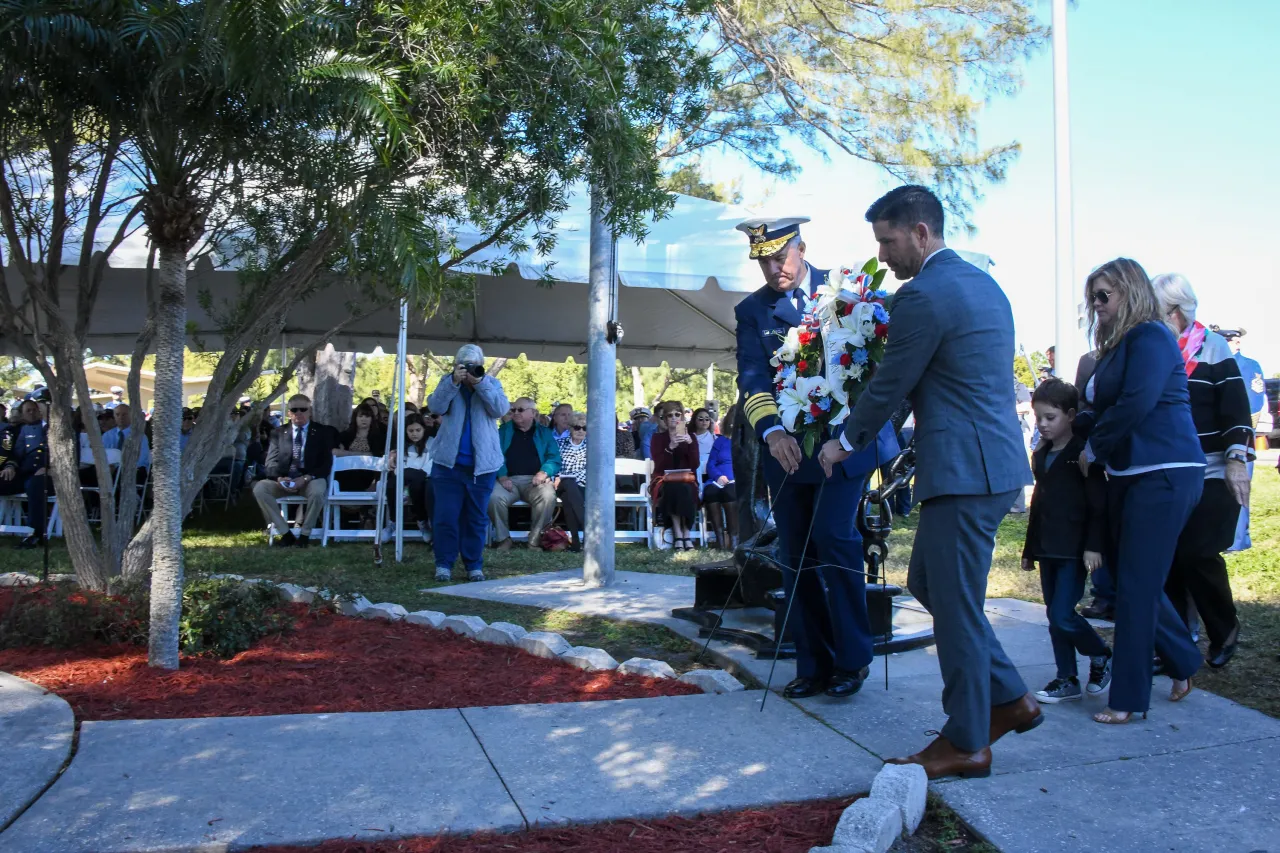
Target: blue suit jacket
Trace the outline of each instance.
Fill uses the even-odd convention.
[[[1094,460],[1118,472],[1135,467],[1176,464],[1205,464],[1205,457],[1192,416],[1184,363],[1176,339],[1162,323],[1146,322],[1129,331],[1120,343],[1100,360],[1094,375],[1094,410],[1078,416],[1076,432],[1088,435],[1088,450]]]
[[[1015,353],[1014,324],[1009,300],[992,277],[947,248],[932,257],[921,272],[893,295],[886,355],[844,427],[844,438],[854,449],[864,448],[905,397],[911,401],[916,421],[914,436],[916,451],[915,497],[921,501],[940,496],[1003,494],[1033,482],[1018,418],[1011,372]]]
[[[738,383],[744,413],[762,441],[766,431],[782,424],[779,416],[773,379],[775,371],[769,362],[788,330],[803,321],[791,294],[782,294],[766,285],[748,296],[736,306]],[[881,417],[876,446],[868,446],[864,452],[852,454],[843,464],[844,474],[851,479],[860,479],[897,454],[899,450],[895,434],[889,421],[890,412]],[[800,469],[791,478],[796,482],[820,482],[825,476],[815,458],[805,458]],[[808,264],[808,277],[804,284],[811,296],[826,279],[828,271],[815,269]],[[771,454],[765,453],[766,465],[777,465]]]

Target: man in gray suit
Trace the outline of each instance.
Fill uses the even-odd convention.
[[[1009,731],[1027,732],[1044,720],[1039,708],[998,641],[984,613],[985,593],[997,529],[1021,489],[1032,481],[1016,413],[1011,368],[1016,347],[1010,303],[994,279],[944,246],[943,207],[926,188],[904,185],[874,202],[866,213],[880,247],[879,257],[900,280],[912,279],[893,296],[888,344],[884,359],[839,436],[824,445],[819,458],[825,469],[867,445],[905,396],[910,399],[915,415],[916,474],[914,491],[922,506],[908,573],[909,591],[933,614],[938,658],[944,682],[943,707],[949,718],[940,735],[921,752],[889,763],[921,763],[930,779],[952,775],[989,776],[992,744]]]

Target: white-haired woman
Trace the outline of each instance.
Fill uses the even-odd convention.
[[[435,498],[433,515],[434,549],[437,581],[449,581],[457,558],[461,555],[470,581],[483,581],[483,552],[488,530],[488,504],[494,489],[497,473],[504,463],[496,421],[509,411],[510,405],[499,380],[485,373],[484,354],[479,346],[468,343],[457,350],[453,372],[443,378],[428,400],[428,410],[441,416],[441,422],[432,445],[432,482]]]
[[[1189,623],[1189,604],[1193,602],[1209,638],[1208,665],[1214,669],[1224,667],[1234,654],[1239,641],[1240,627],[1222,552],[1231,548],[1241,508],[1248,505],[1250,484],[1247,467],[1254,454],[1251,408],[1245,384],[1227,340],[1195,319],[1198,302],[1189,280],[1177,273],[1155,276],[1152,284],[1169,327],[1178,336],[1187,376],[1193,420],[1206,458],[1205,483],[1201,499],[1180,536],[1165,590],[1182,617]]]

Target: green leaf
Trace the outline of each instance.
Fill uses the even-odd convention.
[[[876,274],[878,267],[877,259],[873,257],[866,262],[862,267],[861,272],[870,275]]]
[[[879,290],[883,281],[888,271],[887,267],[875,271],[873,277],[873,288]]]
[[[803,446],[804,453],[806,457],[813,457],[816,448],[817,440],[817,433],[811,431],[807,431],[804,437]]]

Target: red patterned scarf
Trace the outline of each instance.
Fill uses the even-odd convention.
[[[1197,321],[1188,325],[1181,334],[1178,341],[1184,361],[1186,376],[1190,377],[1198,365],[1196,357],[1202,349],[1206,335],[1206,327]]]

